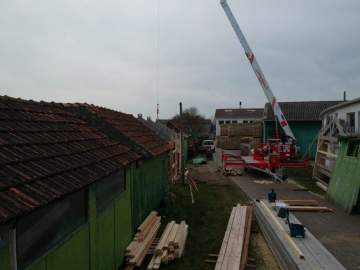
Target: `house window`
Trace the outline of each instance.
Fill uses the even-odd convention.
[[[106,178],[97,182],[96,183],[95,195],[96,197],[96,205],[97,211],[98,213],[103,211],[112,203],[114,199],[118,198],[124,191],[126,188],[125,174],[125,170],[121,170],[121,171]]]
[[[231,122],[234,124],[238,123],[237,120],[232,120]]]
[[[354,157],[358,157],[360,148],[360,140],[355,140],[353,141],[349,141],[348,146],[347,152],[347,156]]]
[[[226,120],[225,122],[226,124],[230,124],[232,122],[230,120]]]
[[[219,125],[223,125],[224,123],[223,119],[222,121],[221,119],[219,122]]]
[[[351,113],[347,113],[346,120],[347,127],[349,132],[353,133],[354,131],[355,133],[355,113],[353,112]]]
[[[243,123],[248,123],[248,121],[246,120],[244,120]]]
[[[68,196],[58,202],[53,203],[30,214],[19,219],[16,225],[16,240],[17,256],[19,269],[24,269],[47,252],[80,226],[87,221],[87,194],[86,190],[84,190]]]

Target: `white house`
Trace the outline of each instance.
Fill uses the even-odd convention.
[[[263,119],[264,113],[264,109],[262,108],[237,108],[235,109],[216,109],[214,120],[215,120],[216,132],[216,136],[220,136],[220,126],[224,124],[237,123],[251,123],[257,121],[262,121]]]
[[[321,113],[323,121],[323,128],[327,125],[334,119],[338,119],[340,123],[344,128],[346,132],[360,134],[360,97],[352,100],[346,101],[336,105],[328,108]]]
[[[325,190],[327,189],[331,176],[336,164],[337,156],[338,158],[340,144],[339,140],[339,136],[352,136],[360,134],[360,97],[349,101],[345,101],[330,107],[322,111],[321,115],[322,121],[322,127],[319,134],[318,139],[316,157],[314,165],[313,177],[318,180],[318,185]]]

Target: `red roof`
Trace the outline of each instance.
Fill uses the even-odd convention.
[[[124,135],[134,143],[140,146],[152,155],[155,156],[165,153],[171,149],[171,145],[166,141],[164,140],[155,132],[133,116],[132,115],[105,108],[92,105],[82,104],[78,104],[81,108],[87,110],[106,123],[112,128]],[[104,128],[103,132],[107,132]],[[92,122],[93,118],[90,119]]]
[[[65,195],[78,190],[93,182],[103,178],[115,172],[125,165],[139,158],[130,148],[110,139],[102,133],[90,127],[86,123],[60,107],[50,103],[27,101],[5,97],[0,97],[0,222],[1,224],[22,214],[33,210]]]

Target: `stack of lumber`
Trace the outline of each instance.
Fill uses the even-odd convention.
[[[240,206],[239,204],[233,208],[231,213],[225,234],[215,267],[215,270],[242,270],[246,268],[248,257],[248,248],[250,240],[251,232],[251,228],[253,212],[253,206]]]
[[[126,250],[125,256],[126,258],[126,262],[127,266],[132,267],[140,267],[145,257],[148,253],[160,227],[160,222],[161,218],[156,211],[152,211],[149,215],[144,221],[138,228],[133,240],[129,245]]]
[[[227,150],[241,150],[241,144],[247,144],[254,148],[258,146],[262,141],[262,123],[240,123],[238,124],[227,124],[221,125],[220,129],[220,135],[222,136],[217,136],[216,141],[217,147]]]
[[[236,136],[243,137],[261,137],[262,135],[262,123],[260,122],[256,122],[254,123],[237,123],[227,124],[221,125],[220,130],[220,134],[221,136],[225,136],[236,137]]]
[[[275,208],[271,206],[271,204],[264,200],[255,202],[255,214],[257,222],[269,246],[276,258],[279,264],[282,269],[317,269],[340,270],[345,269],[337,259],[313,236],[309,230],[306,230],[306,238],[290,238],[289,225],[285,223],[284,220],[278,217]],[[290,213],[289,217],[290,221],[297,224],[302,224],[295,216]],[[314,218],[318,218],[315,215]]]
[[[182,257],[184,250],[188,233],[188,226],[184,220],[179,224],[175,223],[175,221],[170,221],[172,222],[168,223],[156,247],[155,246],[154,254],[147,268],[148,270],[155,269],[159,269],[161,263],[167,263],[176,259]]]

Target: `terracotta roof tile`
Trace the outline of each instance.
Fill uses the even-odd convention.
[[[55,104],[40,102],[27,101],[0,96],[0,223],[4,223],[20,215],[33,210],[65,195],[80,189],[93,182],[103,178],[115,172],[125,165],[141,157],[128,147],[118,142],[111,140],[105,135],[97,130],[88,126],[85,122]]]
[[[153,156],[157,156],[166,152],[170,150],[171,146],[168,142],[164,140],[155,132],[133,116],[132,115],[105,108],[92,105],[84,104],[78,104],[74,105],[68,104],[67,106],[71,107],[72,105],[74,111],[81,117],[83,116],[80,110],[86,110],[92,114],[91,119],[84,117],[84,120],[91,122],[95,116],[96,117],[107,124],[110,128],[111,131],[106,130],[101,130],[105,133],[110,132],[114,130],[120,133],[129,139],[131,142],[136,144],[149,153]],[[76,107],[81,109],[76,111]],[[111,134],[107,135],[111,136]]]

